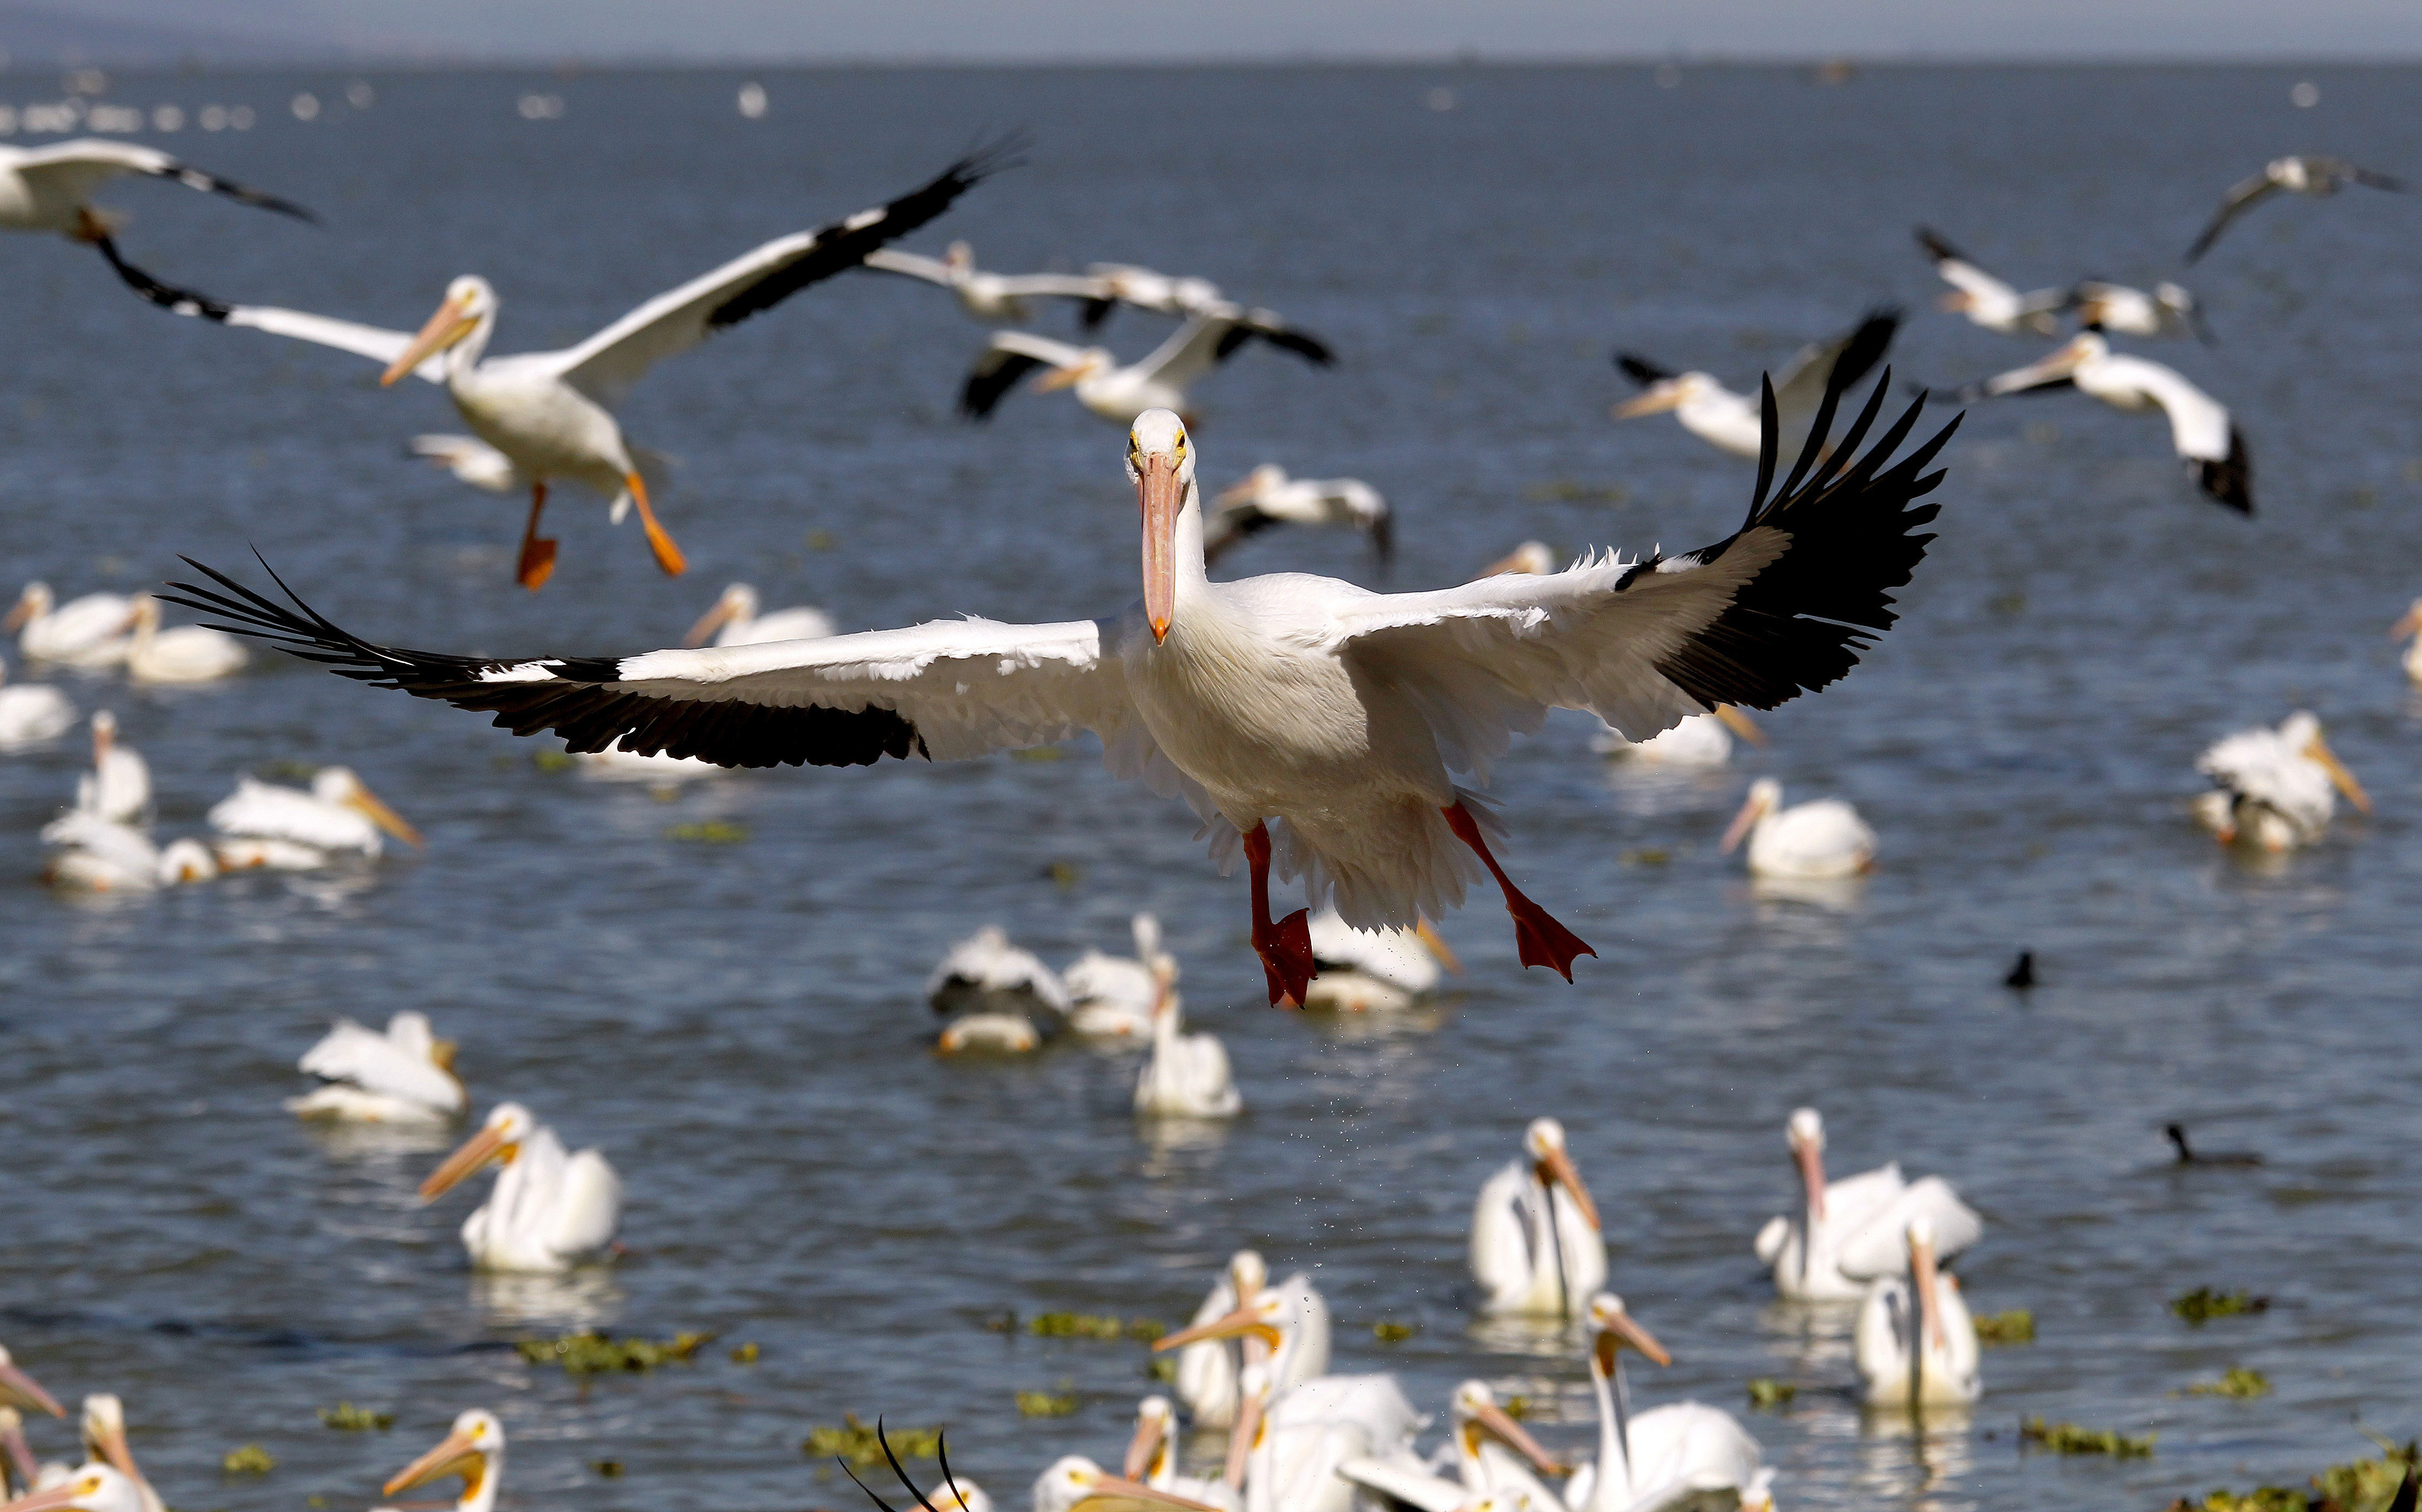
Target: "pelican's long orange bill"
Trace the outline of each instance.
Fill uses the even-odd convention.
[[[371,820],[376,827],[393,837],[419,849],[424,843],[417,829],[365,786],[357,786],[351,801],[353,807]]]
[[[1262,1318],[1260,1309],[1248,1305],[1212,1321],[1165,1335],[1153,1343],[1153,1352],[1162,1352],[1197,1342],[1250,1335],[1259,1338],[1274,1350],[1282,1343],[1279,1331]]]
[[[64,1417],[64,1410],[30,1375],[12,1363],[0,1364],[0,1398],[16,1407],[45,1411],[55,1417]]]
[[[1148,453],[1138,460],[1138,489],[1142,528],[1143,599],[1146,614],[1156,644],[1164,642],[1174,614],[1175,583],[1174,529],[1184,495],[1176,458]]]
[[[1559,1146],[1550,1150],[1542,1161],[1543,1174],[1564,1188],[1593,1231],[1602,1230],[1602,1225],[1594,1202],[1567,1152]]]
[[[1492,1403],[1476,1412],[1475,1420],[1500,1440],[1526,1458],[1544,1474],[1553,1476],[1568,1474],[1570,1467],[1560,1461],[1521,1426],[1504,1409]]]
[[[484,1127],[474,1135],[453,1153],[422,1183],[419,1194],[424,1202],[435,1200],[486,1165],[492,1159],[510,1156],[510,1147],[501,1127]]]
[[[1597,1337],[1596,1347],[1600,1367],[1609,1375],[1612,1374],[1617,1345],[1628,1345],[1660,1366],[1671,1365],[1671,1354],[1643,1327],[1627,1313],[1618,1313]]]
[[[1147,1512],[1164,1507],[1178,1512],[1220,1512],[1217,1507],[1121,1477],[1106,1475],[1099,1478],[1086,1495],[1077,1501],[1070,1512]]]
[[[71,1506],[87,1493],[84,1488],[82,1477],[77,1477],[45,1490],[38,1490],[17,1500],[0,1504],[0,1512],[48,1512]]]
[[[465,318],[461,301],[450,297],[442,303],[401,354],[384,371],[380,380],[382,386],[390,386],[410,373],[428,356],[451,345],[468,334],[473,323]]]
[[[461,1474],[469,1487],[476,1488],[481,1473],[481,1451],[462,1434],[449,1433],[448,1437],[388,1480],[382,1490],[388,1495],[452,1474]]]

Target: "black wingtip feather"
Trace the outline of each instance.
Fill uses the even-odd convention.
[[[1672,372],[1632,353],[1619,352],[1613,357],[1614,364],[1639,386],[1644,387],[1674,376]]]
[[[1918,243],[1930,258],[1937,261],[1951,260],[1961,260],[1961,254],[1937,232],[1923,225],[1914,228],[1914,234]]]
[[[2252,487],[2250,457],[2245,448],[2241,433],[2232,425],[2228,455],[2220,461],[2197,461],[2193,464],[2200,489],[2216,502],[2249,517],[2255,513]]]

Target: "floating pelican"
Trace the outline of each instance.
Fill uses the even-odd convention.
[[[1189,1331],[1223,1322],[1274,1292],[1287,1299],[1273,1317],[1285,1316],[1287,1351],[1277,1380],[1282,1390],[1327,1374],[1330,1356],[1330,1316],[1324,1299],[1304,1271],[1296,1272],[1272,1288],[1264,1259],[1256,1251],[1238,1251],[1190,1319]],[[1172,1346],[1156,1345],[1156,1353],[1166,1347],[1178,1348],[1175,1393],[1197,1425],[1227,1427],[1235,1422],[1239,1365],[1270,1360],[1281,1332],[1274,1323],[1264,1331],[1204,1335]]]
[[[2411,681],[2422,685],[2422,598],[2417,598],[2406,613],[2391,629],[2390,639],[2410,641],[2399,662]]]
[[[1372,487],[1357,479],[1293,480],[1276,464],[1265,464],[1218,496],[1214,512],[1206,526],[1204,556],[1208,565],[1247,538],[1282,524],[1318,528],[1348,528],[1367,533],[1382,564],[1392,557],[1392,515],[1386,500]]]
[[[690,628],[683,642],[688,648],[706,644],[710,636],[716,647],[826,638],[834,635],[836,627],[830,618],[819,609],[802,606],[760,613],[760,600],[752,586],[735,582],[725,589],[714,606]]]
[[[143,1512],[167,1512],[164,1502],[137,1466],[129,1447],[123,1404],[115,1394],[87,1394],[82,1404],[80,1432],[88,1463],[105,1464],[121,1474],[132,1487]]]
[[[1931,1176],[1907,1183],[1896,1162],[1828,1183],[1824,1169],[1825,1130],[1817,1110],[1804,1108],[1793,1111],[1786,1128],[1786,1140],[1802,1180],[1803,1202],[1798,1214],[1769,1218],[1754,1241],[1758,1259],[1770,1268],[1778,1294],[1793,1300],[1851,1300],[1865,1296],[1868,1281],[1897,1267],[1904,1235],[1911,1222],[1924,1218],[1939,1236],[1938,1257],[1948,1260],[1982,1237],[1982,1221],[1943,1179]]]
[[[1663,766],[1705,768],[1728,764],[1735,733],[1754,746],[1764,746],[1767,738],[1746,714],[1729,704],[1720,705],[1709,714],[1691,716],[1646,741],[1631,742],[1607,725],[1592,740],[1593,749],[1603,755]]]
[[[91,770],[78,778],[74,810],[115,824],[142,825],[149,822],[153,805],[152,786],[147,763],[139,752],[117,740],[118,724],[113,712],[104,709],[90,716],[93,759]]]
[[[1878,1279],[1866,1292],[1855,1325],[1853,1349],[1864,1401],[1873,1406],[1957,1405],[1974,1402],[1981,1394],[1979,1338],[1955,1276],[1938,1268],[1933,1221],[1921,1214],[1908,1221],[1898,1234],[1905,1243],[1905,1266]]]
[[[957,1016],[937,1039],[936,1047],[945,1054],[972,1050],[1019,1054],[1033,1049],[1068,1016],[1071,1007],[1065,984],[1036,956],[1012,945],[998,925],[985,925],[969,937],[957,943],[929,975],[923,989],[936,1013]]]
[[[107,1464],[87,1463],[53,1485],[33,1491],[0,1506],[0,1512],[57,1512],[63,1508],[76,1512],[154,1512],[145,1503],[138,1485]]]
[[[2260,174],[2241,181],[2228,190],[2212,220],[2201,231],[2183,259],[2192,265],[2213,244],[2236,216],[2271,195],[2283,191],[2318,198],[2333,196],[2341,186],[2352,183],[2382,190],[2403,191],[2407,186],[2399,181],[2334,157],[2298,155],[2272,160]]]
[[[1662,1366],[1672,1360],[1666,1349],[1628,1314],[1620,1298],[1603,1292],[1591,1299],[1587,1315],[1592,1334],[1589,1366],[1599,1423],[1599,1450],[1596,1461],[1579,1470],[1564,1488],[1564,1501],[1573,1512],[1647,1512],[1691,1504],[1695,1494],[1734,1492],[1743,1512],[1772,1512],[1771,1471],[1763,1466],[1761,1446],[1727,1412],[1695,1402],[1667,1404],[1634,1416],[1630,1411],[1620,1352],[1628,1346]]]
[[[505,1439],[499,1421],[488,1410],[471,1410],[457,1415],[447,1437],[392,1477],[382,1488],[387,1496],[443,1478],[459,1476],[464,1484],[454,1512],[492,1512],[497,1498],[504,1465]]]
[[[1308,921],[1309,941],[1317,970],[1303,1004],[1306,1010],[1355,1013],[1398,1011],[1435,989],[1445,971],[1460,972],[1460,963],[1446,943],[1423,919],[1410,928],[1362,930],[1350,927],[1334,910],[1328,910]]]
[[[2161,281],[2150,293],[2131,287],[2098,281],[2084,281],[2071,291],[2072,306],[2081,323],[2088,328],[2151,338],[2192,335],[2209,344],[2211,339],[2197,301],[2190,291],[2175,282]]]
[[[2297,711],[2274,730],[2258,727],[2222,738],[2200,756],[2196,769],[2214,782],[2214,791],[2197,796],[2194,809],[2195,819],[2225,843],[2235,843],[2275,853],[2317,843],[2326,832],[2334,817],[2336,794],[2343,794],[2362,813],[2372,811],[2367,792],[2325,743],[2318,718],[2308,711]]]
[[[1613,417],[1623,420],[1672,410],[1686,429],[1729,453],[1753,458],[1759,456],[1765,434],[1759,394],[1732,392],[1711,374],[1694,370],[1676,374],[1630,353],[1617,353],[1614,364],[1643,387],[1642,394],[1614,407]],[[1810,425],[1830,394],[1858,382],[1884,357],[1898,325],[1899,311],[1887,307],[1870,312],[1857,327],[1834,339],[1804,347],[1772,384],[1782,449],[1795,452],[1804,444]]]
[[[436,1038],[427,1016],[407,1009],[392,1016],[384,1034],[369,1030],[348,1018],[338,1018],[328,1034],[303,1054],[297,1068],[328,1083],[306,1095],[286,1100],[286,1109],[307,1120],[417,1125],[446,1124],[461,1116],[468,1105],[464,1088],[453,1069],[455,1045]]]
[[[1242,1097],[1234,1081],[1227,1055],[1219,1038],[1209,1033],[1185,1034],[1180,1030],[1181,1004],[1174,988],[1177,969],[1173,960],[1164,953],[1154,960],[1156,988],[1151,1051],[1139,1075],[1132,1104],[1140,1115],[1200,1118],[1231,1118],[1242,1110]]]
[[[999,153],[980,153],[956,163],[920,189],[841,222],[777,239],[641,306],[588,339],[565,350],[487,358],[499,304],[494,289],[479,276],[458,276],[418,334],[406,334],[275,307],[232,306],[181,291],[165,291],[159,301],[178,312],[352,352],[385,364],[383,385],[412,375],[444,386],[476,437],[504,455],[530,486],[532,501],[520,551],[516,580],[535,591],[552,575],[557,543],[537,533],[550,481],[575,481],[613,501],[617,520],[627,503],[636,506],[657,563],[668,575],[685,571],[685,559],[653,512],[637,449],[628,444],[611,412],[656,362],[695,347],[719,332],[862,261],[868,252],[941,214],[958,196],[1003,165]]]
[[[1483,578],[1506,574],[1524,574],[1543,575],[1556,571],[1557,556],[1551,547],[1537,540],[1529,540],[1522,543],[1505,556],[1483,568],[1475,576]]]
[[[1485,1293],[1481,1308],[1487,1314],[1564,1316],[1577,1315],[1607,1279],[1607,1257],[1596,1208],[1566,1149],[1565,1131],[1559,1120],[1543,1117],[1533,1120],[1524,1133],[1524,1158],[1510,1162],[1483,1184],[1474,1207],[1470,1244],[1471,1272]]]
[[[1161,995],[1155,968],[1163,959],[1160,928],[1155,915],[1140,911],[1130,921],[1137,954],[1134,958],[1115,957],[1089,949],[1059,975],[1070,1001],[1070,1027],[1076,1033],[1094,1038],[1143,1041],[1155,1032],[1156,1008]]]
[[[997,331],[963,386],[959,412],[968,419],[986,419],[1018,380],[1037,369],[1049,368],[1032,386],[1038,393],[1069,387],[1085,409],[1121,425],[1132,425],[1152,410],[1186,411],[1190,388],[1261,333],[1226,316],[1192,315],[1144,359],[1122,367],[1107,348],[1076,346],[1018,331]]]
[[[475,1269],[557,1274],[603,1256],[613,1241],[619,1220],[621,1183],[614,1170],[594,1148],[568,1155],[557,1136],[517,1103],[506,1102],[494,1109],[480,1131],[444,1160],[420,1186],[421,1200],[431,1203],[493,1161],[502,1166],[489,1199],[465,1221],[460,1234]]]
[[[2087,330],[2036,363],[1989,378],[1975,391],[1990,397],[2071,385],[2089,396],[2126,412],[2159,408],[2170,421],[2175,449],[2203,492],[2216,502],[2248,515],[2254,513],[2250,461],[2241,433],[2226,409],[2172,369],[2131,354],[2114,354],[2101,335]]]
[[[164,847],[156,846],[141,828],[74,809],[42,828],[41,841],[59,849],[47,861],[43,876],[47,884],[66,890],[102,893],[148,892],[161,887],[212,879],[219,870],[212,852],[193,839],[180,839]]]
[[[1408,1455],[1391,1460],[1355,1458],[1345,1461],[1336,1473],[1351,1481],[1422,1512],[1463,1512],[1474,1497],[1496,1497],[1512,1512],[1565,1512],[1565,1502],[1537,1476],[1565,1476],[1571,1472],[1499,1405],[1491,1389],[1483,1381],[1469,1378],[1455,1388],[1450,1399],[1451,1447],[1458,1475],[1454,1480],[1437,1474]]]
[[[2055,334],[2059,326],[2054,312],[2069,304],[2069,291],[2047,289],[2023,293],[1972,263],[1938,233],[1920,226],[1914,234],[1942,279],[1953,286],[1953,291],[1943,296],[1939,307],[1947,311],[1963,314],[1974,324],[2001,334]]]
[[[125,659],[126,671],[133,683],[187,685],[219,681],[242,669],[249,655],[240,640],[221,630],[191,625],[163,629],[159,601],[148,594],[135,598],[133,630]]]
[[[1150,1486],[1155,1489],[1221,1508],[1223,1512],[1242,1512],[1242,1496],[1219,1479],[1183,1475],[1176,1471],[1175,1411],[1168,1397],[1156,1394],[1144,1397],[1139,1404],[1135,1429],[1126,1452],[1123,1473],[1125,1479]]]
[[[1722,701],[1765,708],[1838,679],[1895,617],[1888,590],[1905,583],[1932,536],[1911,533],[1940,508],[1914,502],[1941,481],[1925,470],[1952,427],[1885,468],[1919,415],[1914,403],[1863,459],[1858,452],[1884,402],[1881,381],[1850,432],[1820,462],[1824,422],[1770,500],[1775,453],[1769,449],[1743,528],[1717,544],[1683,556],[1595,557],[1553,575],[1499,575],[1435,592],[1388,595],[1298,573],[1215,585],[1203,572],[1195,449],[1176,415],[1156,409],[1136,422],[1127,464],[1143,520],[1143,599],[1116,619],[1025,627],[972,619],[767,646],[510,662],[380,648],[204,570],[226,592],[186,587],[192,604],[359,678],[498,715],[517,733],[559,728],[574,750],[621,745],[737,765],[868,764],[886,755],[952,758],[1097,732],[1113,771],[1185,795],[1206,822],[1217,858],[1249,860],[1252,934],[1272,1001],[1303,1000],[1314,968],[1304,910],[1274,922],[1267,899],[1272,867],[1360,928],[1442,918],[1485,874],[1501,889],[1523,962],[1565,974],[1589,947],[1517,888],[1488,847],[1489,807],[1450,774],[1485,780],[1489,764],[1553,706],[1586,707],[1638,740]]]
[[[1112,1476],[1089,1457],[1069,1455],[1054,1462],[1038,1478],[1031,1492],[1032,1512],[1221,1512],[1221,1509],[1121,1476]]]
[[[417,848],[423,843],[417,831],[371,792],[348,766],[331,765],[315,772],[308,792],[240,776],[234,792],[212,808],[205,818],[214,832],[229,840],[275,840],[320,853],[322,865],[333,852],[353,852],[366,858],[378,857],[384,849],[382,831]]]
[[[1064,274],[1001,275],[977,269],[971,245],[964,240],[952,243],[942,259],[936,259],[888,246],[876,249],[863,260],[867,269],[908,276],[950,290],[968,315],[988,323],[1023,323],[1030,319],[1028,300],[1059,297],[1091,301],[1109,297],[1102,278]]]
[[[92,592],[55,607],[52,589],[39,580],[26,585],[0,629],[18,633],[20,649],[29,660],[94,669],[122,665],[131,643],[127,634],[134,614],[134,601],[122,595]]]
[[[1722,839],[1721,851],[1728,855],[1748,838],[1747,868],[1754,875],[1787,878],[1840,878],[1871,871],[1878,837],[1847,801],[1830,798],[1814,800],[1783,809],[1781,783],[1768,777],[1753,782],[1747,799]]]
[[[425,459],[445,469],[461,481],[487,492],[501,494],[520,493],[532,485],[509,455],[475,436],[446,433],[426,433],[413,437],[406,448],[409,455]]]
[[[0,660],[0,750],[13,750],[52,739],[71,729],[77,716],[71,703],[56,688],[38,684],[6,684],[6,663]]]
[[[1246,1512],[1352,1512],[1363,1503],[1358,1486],[1338,1473],[1340,1466],[1359,1460],[1386,1462],[1405,1460],[1423,1421],[1391,1375],[1323,1376],[1284,1391],[1275,1390],[1270,1367],[1255,1362],[1240,1372],[1237,1420],[1232,1427],[1227,1481],[1242,1489]]]

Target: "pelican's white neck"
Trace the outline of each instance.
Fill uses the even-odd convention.
[[[492,302],[481,310],[469,333],[448,348],[446,356],[446,376],[449,388],[470,377],[479,365],[492,338],[495,320],[495,309]]]
[[[1620,1400],[1622,1386],[1619,1378],[1622,1367],[1619,1350],[1616,1355],[1613,1378],[1599,1364],[1597,1348],[1590,1348],[1590,1370],[1600,1426],[1600,1440],[1596,1474],[1588,1506],[1580,1512],[1592,1512],[1627,1506],[1631,1499],[1631,1470],[1627,1450],[1628,1405]]]

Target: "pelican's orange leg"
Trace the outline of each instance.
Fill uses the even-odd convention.
[[[1503,891],[1505,906],[1515,922],[1519,958],[1526,968],[1545,965],[1555,969],[1570,982],[1572,960],[1581,953],[1595,957],[1596,953],[1516,888],[1490,852],[1474,819],[1460,800],[1440,810],[1454,833],[1477,855]]]
[[[1300,909],[1273,924],[1269,916],[1268,874],[1272,849],[1266,823],[1259,822],[1242,837],[1250,869],[1252,915],[1251,941],[1265,967],[1271,1004],[1298,1007],[1304,1001],[1316,969],[1309,938],[1308,910]]]
[[[547,488],[543,480],[532,484],[532,502],[520,549],[516,574],[517,582],[533,592],[544,586],[554,571],[558,542],[551,538],[542,538],[537,534],[547,494]]]
[[[657,564],[667,575],[679,576],[686,571],[685,558],[658,522],[653,512],[643,480],[637,472],[625,474],[625,485],[631,494]]]

